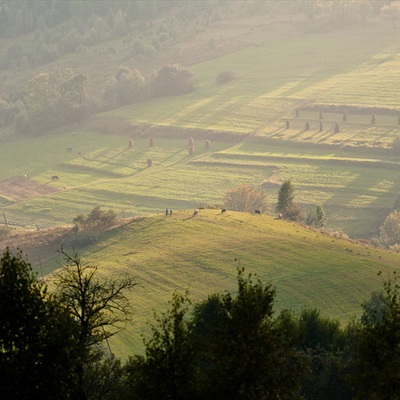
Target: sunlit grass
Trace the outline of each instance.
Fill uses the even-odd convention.
[[[182,292],[188,289],[192,299],[198,301],[213,293],[229,290],[235,293],[237,268],[244,267],[247,273],[255,273],[265,283],[270,282],[277,288],[277,300],[276,309],[289,308],[296,311],[317,305],[323,315],[338,318],[345,322],[361,313],[360,303],[369,297],[370,293],[381,285],[377,272],[381,269],[385,273],[399,267],[400,255],[340,240],[301,226],[264,215],[230,212],[223,214],[218,210],[202,210],[193,218],[191,210],[181,210],[168,217],[161,215],[138,219],[112,233],[81,253],[83,259],[99,266],[99,271],[106,276],[127,273],[136,278],[139,285],[132,293],[131,300],[134,313],[132,323],[128,325],[126,331],[111,340],[113,351],[120,356],[125,357],[143,349],[140,335],[150,333],[146,322],[152,321],[154,309],[159,312],[166,308],[174,290]],[[52,261],[53,268],[57,264]]]

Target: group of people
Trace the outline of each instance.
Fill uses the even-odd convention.
[[[169,210],[167,207],[165,213],[166,216],[171,215],[172,215],[172,210]]]

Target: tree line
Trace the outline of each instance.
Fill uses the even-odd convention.
[[[369,399],[396,400],[400,395],[400,281],[395,273],[383,280],[383,291],[372,295],[364,304],[361,318],[343,326],[339,320],[323,317],[317,309],[307,309],[297,314],[289,310],[275,311],[276,291],[270,283],[265,284],[242,268],[237,268],[237,288],[235,292],[214,293],[204,300],[193,304],[188,293],[174,293],[166,312],[156,315],[149,337],[144,338],[144,355],[131,355],[125,363],[110,354],[106,346],[107,339],[118,332],[121,324],[132,317],[127,291],[134,290],[137,281],[128,276],[100,280],[97,268],[83,262],[77,254],[70,255],[61,250],[67,262],[51,280],[54,290],[50,291],[43,279],[39,280],[21,253],[14,254],[7,248],[0,259],[0,388],[3,399],[76,399],[80,400],[143,399],[241,399],[322,399],[326,400]]]
[[[190,70],[178,64],[163,66],[146,80],[137,69],[126,67],[120,68],[118,72],[105,83],[100,100],[95,100],[91,95],[89,89],[89,77],[85,74],[77,73],[71,68],[64,68],[49,72],[40,73],[29,81],[21,92],[7,98],[0,98],[0,125],[7,126],[14,126],[17,133],[26,134],[38,134],[63,125],[85,119],[88,115],[100,111],[104,111],[141,101],[150,97],[173,96],[189,93],[197,88],[197,82],[195,76]]]

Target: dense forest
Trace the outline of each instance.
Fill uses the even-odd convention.
[[[362,318],[343,327],[338,320],[326,318],[316,309],[305,310],[298,315],[286,309],[275,315],[274,308],[275,290],[270,283],[265,284],[254,276],[246,274],[243,268],[238,268],[236,296],[229,292],[212,294],[204,301],[192,305],[188,293],[175,292],[166,312],[158,315],[152,325],[152,336],[144,339],[145,355],[128,355],[125,362],[115,357],[107,345],[109,337],[118,333],[121,323],[130,318],[133,305],[127,301],[126,292],[134,289],[138,282],[128,277],[101,280],[96,268],[85,262],[76,254],[70,255],[64,252],[67,264],[50,279],[56,290],[49,291],[46,283],[39,281],[28,263],[20,253],[14,254],[7,249],[0,260],[0,371],[1,375],[0,388],[4,399],[141,399],[330,399],[380,399],[394,400],[399,398],[399,358],[400,286],[396,274],[383,278],[383,293],[374,293],[363,305]]]

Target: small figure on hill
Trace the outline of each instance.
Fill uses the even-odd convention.
[[[222,209],[221,212],[221,214],[226,212],[226,209]]]
[[[195,211],[194,209],[193,216],[194,216],[198,214],[199,212],[199,211],[197,208]]]
[[[255,210],[255,214],[261,215],[261,211],[257,209]]]
[[[288,129],[290,128],[290,124],[289,120],[286,120],[286,125],[285,123],[286,129]]]
[[[338,123],[335,123],[334,133],[339,133],[340,131],[340,127]]]
[[[165,215],[168,216],[169,212],[168,208],[166,208]]]
[[[305,124],[305,131],[306,131],[310,130],[310,124],[308,120]]]
[[[173,209],[169,210],[169,215],[172,216],[172,210]]]
[[[283,219],[283,214],[281,213],[279,213],[278,217],[279,219]]]
[[[375,125],[376,123],[376,118],[375,114],[372,114],[371,119],[371,125]]]

